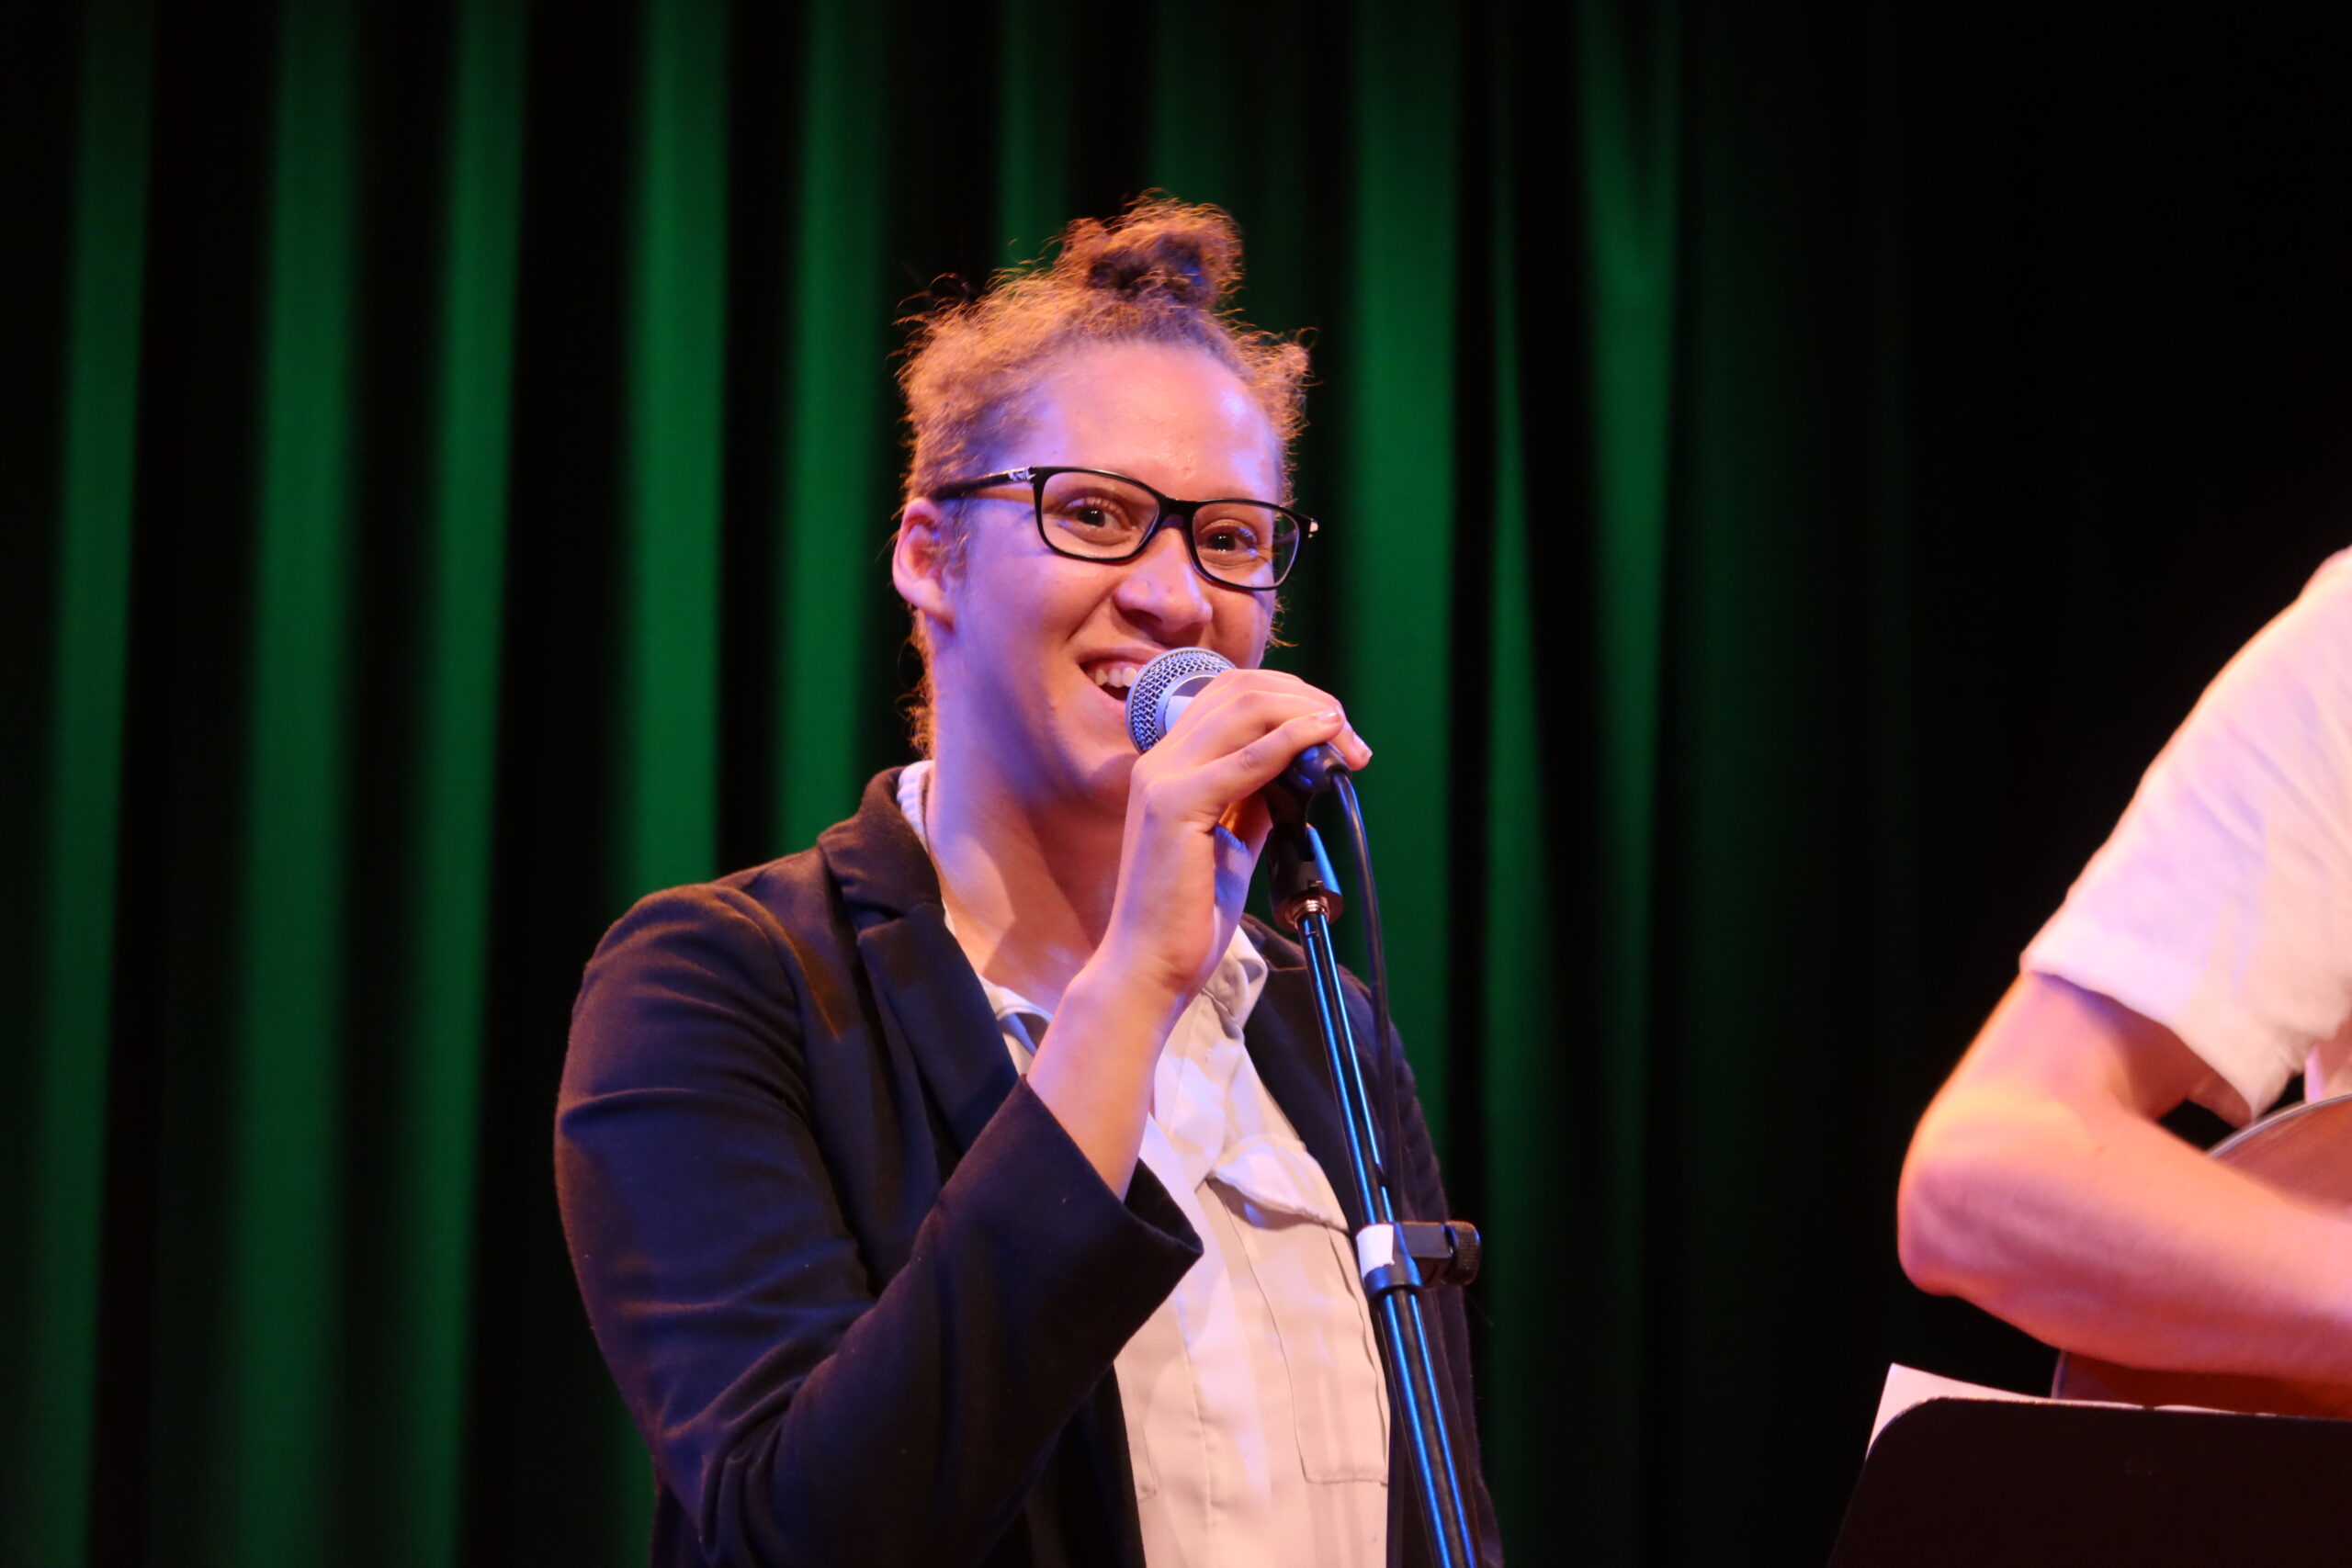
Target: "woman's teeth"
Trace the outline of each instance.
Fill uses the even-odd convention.
[[[1140,673],[1141,666],[1132,663],[1114,663],[1095,666],[1088,671],[1097,685],[1112,694],[1124,698]]]

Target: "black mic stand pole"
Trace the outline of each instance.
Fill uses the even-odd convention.
[[[1353,1186],[1363,1224],[1355,1238],[1358,1265],[1382,1347],[1396,1417],[1411,1450],[1427,1527],[1438,1568],[1475,1568],[1476,1551],[1463,1483],[1430,1350],[1419,1293],[1439,1285],[1465,1283],[1476,1272],[1479,1244],[1475,1228],[1456,1221],[1399,1224],[1391,1196],[1379,1134],[1349,1021],[1330,927],[1345,906],[1318,836],[1306,819],[1306,808],[1329,784],[1337,756],[1318,747],[1301,759],[1266,795],[1277,821],[1272,834],[1272,900],[1279,919],[1297,932],[1306,952],[1330,1078],[1340,1106]]]

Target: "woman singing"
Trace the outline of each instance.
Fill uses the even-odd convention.
[[[559,1113],[556,1169],[570,1246],[596,1337],[655,1461],[655,1564],[1028,1564],[1372,1567],[1426,1556],[1408,1473],[1391,1455],[1384,1375],[1334,1179],[1345,1161],[1300,951],[1241,909],[1270,820],[1257,795],[1301,750],[1328,741],[1357,770],[1372,759],[1331,695],[1261,665],[1282,584],[1315,526],[1289,505],[1288,446],[1300,422],[1305,351],[1219,313],[1239,271],[1238,231],[1218,211],[1148,199],[1111,224],[1074,224],[1051,261],[926,318],[902,373],[912,452],[891,567],[927,666],[917,762],[873,780],[856,813],[797,855],[641,901],[600,944],[581,989]],[[1352,998],[1398,1201],[1411,1214],[1443,1214],[1438,1174],[1402,1055]],[[1178,647],[1206,647],[1233,661],[1148,754],[1134,752],[1122,705],[1139,666]],[[1487,1559],[1500,1559],[1476,1464],[1462,1308],[1451,1293],[1431,1297],[1434,1348]]]

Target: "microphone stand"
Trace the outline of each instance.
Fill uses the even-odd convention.
[[[1329,1076],[1341,1111],[1353,1187],[1363,1224],[1354,1236],[1359,1269],[1381,1345],[1394,1408],[1411,1453],[1426,1526],[1438,1568],[1474,1568],[1477,1559],[1464,1485],[1434,1370],[1420,1297],[1425,1289],[1467,1283],[1476,1271],[1480,1244],[1476,1229],[1464,1222],[1399,1223],[1390,1191],[1380,1136],[1348,1017],[1331,929],[1345,903],[1306,809],[1345,770],[1329,747],[1317,747],[1295,761],[1266,796],[1276,821],[1270,840],[1272,905],[1279,919],[1298,933],[1306,952]],[[1360,870],[1371,886],[1368,850],[1359,837]]]

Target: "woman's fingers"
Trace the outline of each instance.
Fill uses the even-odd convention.
[[[1338,713],[1340,721],[1332,733],[1315,743],[1329,742],[1352,771],[1370,762],[1372,750],[1347,722],[1338,700],[1291,675],[1261,671],[1232,671],[1216,677],[1179,719],[1160,747],[1198,756],[1233,750],[1283,723],[1310,713]]]
[[[1271,831],[1273,818],[1261,794],[1254,793],[1231,803],[1218,823],[1246,850],[1253,863]]]
[[[1345,728],[1344,718],[1335,708],[1298,713],[1267,725],[1276,716],[1261,712],[1233,712],[1202,727],[1181,746],[1166,742],[1137,763],[1137,779],[1155,815],[1176,814],[1213,821],[1222,818],[1233,804],[1257,794],[1274,780],[1297,756],[1313,746],[1336,741]]]

